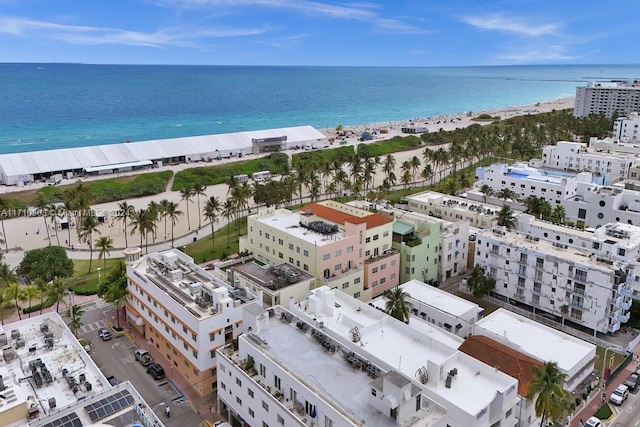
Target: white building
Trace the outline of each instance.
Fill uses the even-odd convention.
[[[591,114],[603,114],[609,117],[616,113],[622,115],[626,115],[635,112],[640,111],[640,85],[638,81],[593,81],[584,86],[577,87],[576,92],[574,108],[574,117],[585,117]]]
[[[533,307],[534,311],[538,310],[558,316],[562,316],[579,325],[593,329],[594,333],[613,333],[620,329],[621,325],[629,320],[630,297],[631,291],[627,284],[626,263],[609,258],[599,257],[588,252],[576,249],[560,242],[560,236],[554,241],[541,239],[535,236],[508,231],[500,226],[490,230],[484,230],[477,235],[475,264],[485,268],[486,274],[496,280],[495,294],[505,299]]]
[[[173,368],[193,384],[193,389],[201,395],[210,394],[216,387],[216,350],[233,341],[245,328],[242,322],[242,310],[249,306],[253,310],[262,310],[262,295],[254,296],[245,289],[236,289],[195,264],[191,258],[177,249],[140,256],[140,248],[125,251],[128,278],[127,315],[130,324],[141,332],[148,341],[173,364]]]
[[[540,162],[540,167],[575,172],[590,172],[594,175],[606,175],[615,180],[628,178],[631,167],[638,164],[638,159],[635,155],[619,153],[606,153],[588,150],[588,145],[576,142],[558,141],[556,145],[549,145],[542,148],[542,158]]]
[[[483,309],[474,303],[452,294],[416,280],[412,280],[399,286],[402,290],[410,295],[406,300],[412,304],[412,314],[451,333],[461,337],[465,337],[471,334],[473,324],[482,317]],[[371,303],[375,306],[384,309],[387,299],[383,297],[374,299]],[[415,320],[411,319],[410,324]]]
[[[112,387],[57,313],[52,312],[0,326],[0,340],[3,362],[0,366],[0,425],[8,427],[39,427],[95,425],[107,420],[115,425],[150,424],[157,422],[159,426],[163,425],[131,384],[127,381]]]
[[[428,401],[434,402],[446,412],[445,423],[453,427],[464,427],[503,425],[516,425],[516,406],[518,401],[516,380],[458,351],[461,339],[423,321],[421,330],[392,318],[382,311],[351,298],[346,294],[323,287],[313,291],[308,301],[299,308],[294,307],[293,313],[305,321],[322,328],[322,332],[333,340],[344,350],[355,353],[359,358],[372,362],[384,372],[395,369],[421,388],[423,394]]]
[[[580,385],[589,380],[593,371],[596,357],[596,346],[580,339],[501,308],[476,322],[472,334],[486,336],[532,357],[544,363],[553,362],[557,363],[560,372],[566,375],[564,388],[571,392],[578,390]]]
[[[625,117],[619,117],[614,121],[613,130],[613,136],[615,140],[624,143],[640,143],[640,136],[639,132],[640,128],[640,115],[637,110],[632,112]]]
[[[474,202],[462,197],[457,197],[430,191],[423,192],[407,196],[409,211],[432,216],[453,222],[467,221],[471,227],[486,228],[490,227],[500,209],[494,205],[483,203]]]
[[[198,162],[231,157],[241,157],[248,154],[256,154],[267,151],[274,151],[276,147],[283,150],[303,146],[310,143],[316,146],[324,146],[327,142],[326,136],[311,126],[299,126],[286,128],[213,135],[209,135],[126,143],[5,154],[0,155],[0,184],[11,185],[18,185],[41,180],[60,174],[67,179],[77,175],[98,175],[115,173],[179,162],[184,163]]]
[[[508,189],[514,192],[518,199],[524,200],[528,197],[533,196],[547,200],[552,206],[560,205],[562,201],[576,193],[578,182],[591,182],[592,174],[585,172],[576,175],[557,171],[543,170],[530,167],[522,162],[511,165],[503,164],[496,164],[486,167],[476,168],[476,188],[486,184],[496,193],[503,189]]]
[[[277,306],[247,322],[252,324],[252,332],[239,336],[237,352],[230,346],[219,350],[218,411],[230,421],[255,426],[330,426],[335,427],[364,425],[379,427],[405,426],[446,427],[445,411],[439,404],[427,398],[416,381],[389,366],[368,357],[357,344],[335,339],[314,324],[300,320],[286,310]]]

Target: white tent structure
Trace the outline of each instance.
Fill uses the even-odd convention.
[[[115,173],[172,163],[186,163],[232,157],[238,157],[263,151],[268,143],[268,149],[285,149],[326,140],[326,136],[311,126],[294,127],[245,132],[169,139],[50,150],[0,155],[0,184],[17,185],[45,179],[55,174],[61,174],[65,177],[80,175],[93,175]]]

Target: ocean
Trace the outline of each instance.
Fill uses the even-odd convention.
[[[442,67],[436,68],[344,67],[195,66],[103,65],[68,64],[0,64],[0,153],[7,153],[150,140],[304,125],[320,128],[384,122],[537,103],[575,95],[575,87],[596,79],[627,79],[640,77],[640,65],[501,66],[489,67]]]

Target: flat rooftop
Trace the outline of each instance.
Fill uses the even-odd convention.
[[[556,362],[561,370],[570,371],[590,354],[595,355],[596,346],[572,336],[539,323],[501,308],[476,322],[474,334],[486,334],[477,330],[479,329],[489,332],[490,337],[500,342],[506,343],[510,346],[524,353],[544,362]]]
[[[335,407],[340,407],[356,420],[362,421],[364,425],[378,427],[388,427],[397,426],[396,422],[385,414],[381,414],[378,409],[368,403],[368,397],[371,392],[371,384],[374,380],[363,371],[359,369],[355,369],[349,364],[340,350],[335,353],[329,352],[309,334],[303,332],[296,326],[296,322],[286,323],[273,316],[270,320],[268,329],[261,332],[259,336],[268,343],[268,348],[261,348],[280,364],[290,370],[312,390],[317,390],[319,395]],[[437,420],[444,414],[432,405],[431,410],[436,412],[425,411],[421,413],[423,421],[417,425],[431,425],[425,421],[429,419]]]
[[[301,309],[306,316],[323,323],[324,327],[345,338],[351,339],[351,330],[357,325],[360,336],[361,351],[369,354],[382,361],[410,378],[415,378],[416,372],[431,363],[450,369],[456,368],[458,372],[453,388],[435,387],[435,382],[429,382],[422,386],[471,414],[476,414],[492,402],[496,390],[505,391],[514,383],[514,379],[458,351],[460,340],[437,328],[419,331],[395,319],[378,309],[363,303],[339,291],[331,291],[335,299],[327,301],[328,306],[321,307],[318,312],[312,312],[308,305],[309,300],[305,301]],[[312,296],[320,290],[329,290],[325,287],[312,291]]]
[[[465,315],[471,311],[479,312],[481,310],[478,305],[474,303],[449,293],[428,285],[423,282],[413,279],[399,286],[405,291],[410,294],[411,298],[416,300],[422,303],[433,307],[443,312],[456,316],[461,316]]]
[[[588,265],[590,269],[595,269],[605,272],[616,271],[623,267],[623,263],[619,261],[602,258],[597,256],[570,246],[566,247],[557,246],[555,242],[551,242],[541,239],[532,238],[525,234],[520,234],[510,231],[506,231],[499,227],[492,230],[485,230],[477,235],[481,239],[483,235],[495,239],[499,240],[513,247],[526,248],[540,253],[557,257],[564,260],[580,264]]]
[[[495,205],[480,202],[461,197],[455,197],[439,193],[427,191],[428,192],[418,193],[407,197],[408,200],[426,204],[436,207],[440,206],[458,212],[469,212],[478,215],[495,215],[500,209]],[[421,213],[419,212],[413,211],[412,212]]]
[[[254,216],[255,220],[265,225],[284,231],[293,237],[318,246],[324,246],[343,239],[346,237],[344,233],[339,231],[335,233],[327,235],[319,232],[313,231],[300,225],[300,212],[294,212],[284,209],[277,209],[273,210],[267,209],[260,212]]]
[[[218,303],[223,305],[231,301],[235,306],[257,298],[244,289],[235,289],[194,263],[192,258],[178,250],[169,250],[162,252],[149,254],[141,257],[137,263],[133,265],[133,274],[142,278],[156,285],[159,290],[167,294],[193,316],[200,321],[219,314]]]
[[[268,267],[259,265],[253,262],[247,262],[233,267],[234,270],[244,275],[262,287],[275,291],[307,280],[314,279],[314,276],[288,263],[284,263]]]

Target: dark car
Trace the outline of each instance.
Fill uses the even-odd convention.
[[[148,373],[156,380],[161,379],[165,377],[165,372],[162,366],[157,363],[151,363],[151,364],[147,366],[147,373]]]
[[[640,380],[640,376],[636,373],[631,373],[624,382],[624,384],[628,387],[630,391],[635,392],[636,389]]]

